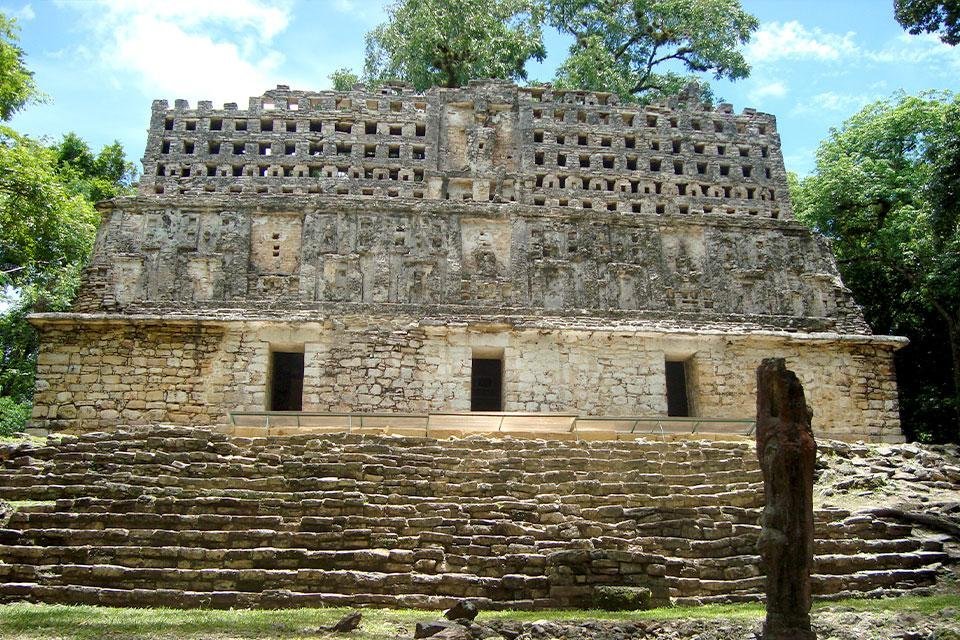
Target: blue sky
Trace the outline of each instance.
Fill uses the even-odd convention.
[[[118,139],[134,161],[142,157],[151,102],[155,98],[246,102],[247,98],[280,83],[303,89],[329,88],[328,75],[337,67],[362,67],[364,33],[383,20],[385,3],[378,0],[165,0],[0,0],[0,9],[17,18],[28,63],[49,102],[32,106],[14,118],[13,127],[33,135],[55,138],[73,130],[97,148]],[[908,36],[892,18],[892,0],[743,0],[743,7],[757,16],[762,25],[744,52],[754,71],[747,81],[715,83],[715,92],[737,108],[751,107],[777,115],[787,168],[802,174],[812,171],[817,144],[836,126],[867,103],[901,90],[912,94],[928,89],[960,90],[960,49],[944,45],[934,36]],[[566,53],[567,42],[555,32],[547,36],[548,59],[528,67],[531,79],[548,80]]]

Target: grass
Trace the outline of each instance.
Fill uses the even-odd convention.
[[[149,640],[191,638],[244,639],[248,638],[292,640],[298,638],[333,637],[338,634],[322,633],[319,628],[333,623],[350,610],[345,608],[324,608],[262,611],[258,610],[180,610],[157,608],[137,609],[16,603],[0,606],[0,637],[22,640],[41,638],[57,638],[65,640],[130,640],[134,639]],[[601,619],[607,620],[742,619],[761,619],[764,610],[761,604],[747,604],[665,608],[634,612],[613,612],[586,610],[498,611],[481,613],[479,621],[501,619],[528,621]],[[436,619],[440,612],[419,610],[364,609],[360,629],[350,635],[338,636],[355,640],[376,640],[399,637],[411,637],[415,622]],[[861,612],[887,612],[910,611],[929,614],[948,608],[960,608],[960,594],[875,600],[850,600],[815,605],[814,610],[841,608]]]

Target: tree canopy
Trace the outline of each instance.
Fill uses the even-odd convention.
[[[368,33],[364,80],[373,83],[391,80],[408,81],[420,91],[432,86],[459,87],[476,78],[493,78],[522,80],[527,77],[525,65],[531,58],[542,60],[545,55],[541,29],[542,11],[538,0],[459,0],[453,3],[446,0],[399,0],[388,9],[388,20]]]
[[[70,306],[78,284],[80,272],[92,247],[99,219],[93,202],[128,192],[135,177],[134,166],[126,160],[122,146],[116,142],[105,147],[95,154],[83,140],[70,132],[57,144],[47,144],[18,133],[7,126],[0,126],[0,296],[3,300],[0,310],[0,435],[21,427],[29,414],[38,345],[36,335],[26,319],[31,310],[63,310]],[[6,119],[38,95],[30,73],[24,66],[12,21],[0,14],[0,117]]]
[[[339,68],[328,76],[335,91],[348,91],[353,89],[360,81],[358,75],[348,68]]]
[[[18,43],[18,31],[14,20],[0,13],[0,119],[7,121],[30,101],[42,98],[34,83],[33,73],[26,68],[23,58],[24,54]]]
[[[565,87],[607,91],[618,94],[624,100],[648,100],[678,93],[689,80],[689,72],[712,73],[715,78],[741,79],[748,76],[751,69],[738,48],[748,41],[758,25],[756,18],[742,9],[739,0],[550,0],[548,14],[551,24],[576,38],[568,57],[558,70],[556,84]],[[670,68],[670,64],[688,73],[684,74]]]
[[[960,43],[960,0],[895,0],[895,17],[900,24],[912,34],[939,32],[940,39],[946,44],[953,45]]]
[[[842,277],[864,309],[866,318],[876,332],[907,335],[913,343],[897,355],[904,427],[913,436],[955,441],[960,433],[960,277],[960,212],[957,196],[960,191],[960,98],[944,93],[930,93],[914,97],[902,95],[868,105],[837,129],[819,146],[816,172],[795,186],[794,198],[798,216],[832,239]]]

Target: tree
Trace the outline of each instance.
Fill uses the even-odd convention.
[[[26,67],[23,60],[24,53],[18,43],[16,21],[0,13],[0,119],[7,121],[30,101],[43,98],[34,84],[33,75]]]
[[[905,334],[913,342],[898,353],[897,364],[905,431],[916,437],[955,441],[960,435],[960,277],[960,214],[957,197],[960,192],[960,98],[944,93],[929,93],[916,97],[902,96],[868,105],[825,139],[818,150],[816,172],[796,187],[796,215],[832,239],[841,275],[864,310],[865,317],[876,332]]]
[[[757,19],[742,9],[739,0],[550,0],[548,12],[549,20],[558,29],[575,37],[568,57],[558,70],[555,83],[559,86],[613,92],[626,101],[647,101],[679,93],[691,78],[673,69],[679,68],[687,72],[712,73],[715,78],[741,79],[749,75],[751,68],[737,48],[746,43],[758,26]]]
[[[960,43],[960,0],[895,0],[894,4],[896,20],[912,34],[939,32],[940,39],[946,44],[953,45]]]
[[[79,283],[79,275],[92,247],[99,219],[92,202],[131,191],[135,174],[133,165],[126,160],[121,145],[116,142],[94,154],[86,143],[74,134],[67,134],[58,145],[46,145],[18,133],[6,126],[0,126],[0,436],[20,429],[29,415],[38,346],[37,336],[26,318],[32,310],[60,311],[69,308]],[[38,95],[30,72],[24,67],[12,20],[0,14],[0,117],[6,119]]]
[[[348,68],[339,68],[328,76],[335,91],[347,91],[351,90],[359,83],[359,79],[358,75]]]
[[[492,78],[520,80],[527,78],[525,66],[529,59],[543,60],[545,53],[541,30],[542,8],[538,0],[459,0],[453,3],[446,0],[399,0],[388,9],[388,20],[367,34],[367,49],[364,75],[366,81],[373,84],[390,80],[409,81],[418,91],[434,86],[457,87],[466,85],[472,78]]]
[[[61,179],[72,191],[83,194],[88,200],[95,202],[131,192],[131,186],[136,176],[136,170],[133,164],[127,161],[122,146],[118,141],[106,146],[95,156],[85,141],[70,131],[59,144],[52,147],[56,155],[57,169]]]

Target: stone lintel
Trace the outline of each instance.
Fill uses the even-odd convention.
[[[674,336],[681,338],[713,338],[794,343],[843,343],[851,345],[869,345],[888,348],[896,352],[910,342],[904,336],[845,334],[823,332],[817,333],[740,329],[696,329],[679,327],[654,329],[642,324],[630,325],[621,324],[605,326],[576,326],[561,318],[541,318],[535,323],[526,318],[501,317],[495,320],[472,321],[461,319],[420,317],[384,316],[388,320],[407,321],[420,327],[429,333],[443,333],[454,326],[482,332],[494,332],[520,329],[573,331],[587,333],[606,333],[636,338]],[[223,326],[248,324],[262,326],[274,324],[288,326],[292,323],[323,323],[328,321],[349,319],[352,315],[317,314],[301,317],[290,315],[284,318],[229,316],[181,316],[140,314],[136,315],[103,313],[34,313],[27,318],[36,327],[56,325],[114,326],[135,324],[140,325],[158,324],[178,326],[202,325]],[[356,314],[352,317],[369,319],[371,315]]]

